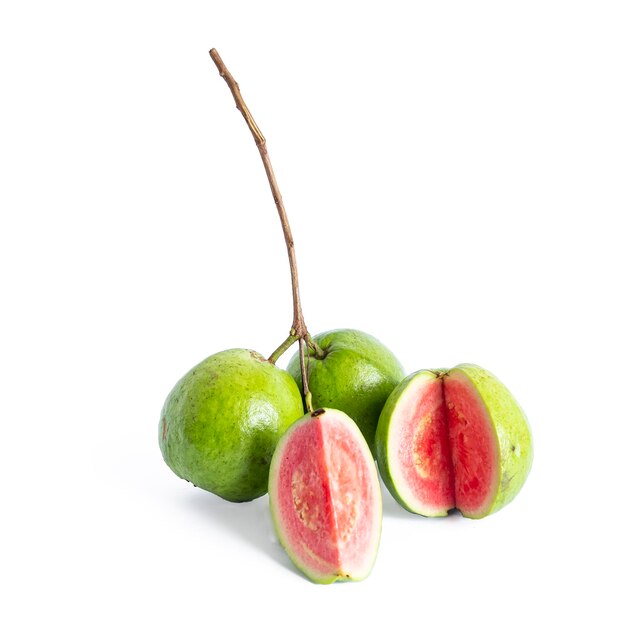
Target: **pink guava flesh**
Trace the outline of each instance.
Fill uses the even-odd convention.
[[[469,381],[462,374],[443,377],[443,387],[446,406],[449,439],[454,480],[455,505],[464,515],[479,516],[486,512],[495,497],[497,486],[499,459],[499,451],[495,431],[483,402]]]
[[[368,574],[377,548],[380,523],[380,496],[376,497],[375,489],[380,487],[372,481],[376,476],[372,458],[365,457],[369,452],[365,441],[355,441],[354,427],[347,428],[343,420],[335,419],[329,410],[329,417],[305,418],[288,433],[288,441],[277,451],[278,459],[277,485],[271,487],[270,496],[275,493],[274,514],[279,524],[281,540],[296,563],[314,579],[359,578]]]
[[[454,373],[434,378],[418,388],[418,395],[411,404],[412,410],[405,418],[400,435],[399,458],[404,484],[408,485],[414,495],[415,500],[423,503],[424,508],[429,511],[445,511],[455,508],[459,509],[464,515],[479,516],[487,510],[494,498],[497,487],[498,447],[494,429],[484,404],[469,380],[462,374]]]
[[[420,501],[427,505],[429,511],[446,511],[455,507],[454,483],[451,467],[451,461],[446,414],[442,385],[439,379],[435,379],[421,386],[402,425],[399,435],[399,459],[404,481],[409,485]]]

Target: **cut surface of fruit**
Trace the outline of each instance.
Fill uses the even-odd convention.
[[[306,414],[288,430],[280,441],[270,467],[269,492],[273,520],[278,537],[293,562],[313,581],[327,583],[340,579],[359,580],[368,575],[375,560],[381,530],[382,500],[374,462],[366,442],[354,422],[340,411],[327,409],[315,417]]]
[[[511,500],[520,489],[528,473],[532,459],[532,446],[529,428],[523,413],[504,385],[487,371],[472,365],[461,365],[449,371],[421,370],[407,377],[391,394],[382,412],[376,436],[378,465],[383,480],[396,500],[410,511],[428,516],[444,516],[451,508],[457,508],[464,516],[477,518],[499,509]]]
[[[401,390],[401,396],[396,403],[393,418],[387,425],[388,430],[387,449],[378,451],[380,469],[386,484],[391,482],[389,474],[395,477],[393,494],[407,509],[418,511],[425,515],[436,516],[446,515],[447,511],[455,506],[454,489],[442,386],[439,378],[431,372],[424,371],[412,379],[407,387]],[[384,472],[386,464],[381,457],[388,463],[388,472]],[[393,450],[395,454],[389,454],[388,450]]]
[[[498,479],[499,453],[495,431],[484,403],[467,377],[457,370],[441,379],[446,406],[449,439],[452,459],[452,473],[454,477],[455,506],[465,515],[475,517],[484,514],[495,497]]]

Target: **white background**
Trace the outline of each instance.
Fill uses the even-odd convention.
[[[0,174],[1,368],[2,586],[1,621],[6,624],[407,623],[623,623],[624,559],[624,348],[624,228],[626,153],[626,10],[622,2],[327,2],[288,2],[3,2],[0,11]],[[410,371],[471,361],[490,369],[508,385],[528,413],[535,439],[535,462],[527,484],[514,502],[491,518],[430,520],[407,514],[387,494],[379,558],[370,577],[359,584],[313,585],[297,572],[273,537],[266,497],[249,504],[231,505],[176,478],[160,459],[156,426],[164,398],[178,378],[211,352],[245,346],[269,354],[285,337],[292,322],[288,265],[278,220],[254,143],[207,51],[219,49],[266,137],[296,240],[305,314],[311,332],[351,326],[372,333],[391,348]]]

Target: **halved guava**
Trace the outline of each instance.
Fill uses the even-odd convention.
[[[290,427],[280,440],[271,462],[268,488],[273,521],[278,538],[295,565],[314,582],[329,583],[339,580],[361,580],[369,574],[375,561],[380,537],[382,518],[382,503],[380,487],[374,461],[366,441],[355,423],[343,412],[332,409],[320,409],[301,418]]]
[[[384,482],[397,501],[408,510],[425,516],[444,516],[455,507],[466,517],[480,518],[496,511],[512,500],[521,488],[530,470],[533,454],[530,428],[522,409],[505,386],[491,373],[475,365],[463,364],[449,370],[421,370],[410,375],[393,391],[383,409],[376,434],[378,466]]]

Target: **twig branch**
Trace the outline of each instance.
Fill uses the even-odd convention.
[[[272,353],[268,359],[271,363],[275,363],[282,354],[292,345],[297,341],[298,341],[298,337],[295,335],[295,331],[292,329],[291,333],[285,341]]]
[[[300,297],[294,241],[283,201],[266,147],[266,141],[243,99],[238,85],[222,60],[216,49],[211,49],[209,53],[217,68],[229,87],[235,101],[237,109],[241,112],[253,136],[261,157],[279,216],[286,244],[290,267],[292,289],[293,311],[293,322],[290,335],[269,358],[273,363],[295,340],[299,340],[300,362],[304,396],[308,411],[312,410],[308,382],[308,375],[305,355],[307,343],[314,345],[317,354],[322,353],[321,349],[311,341],[303,316]]]

